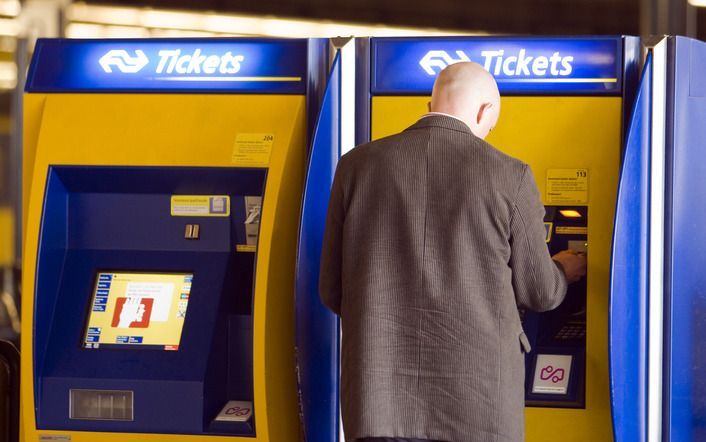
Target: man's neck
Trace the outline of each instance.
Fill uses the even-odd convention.
[[[422,116],[421,118],[431,117],[434,116],[445,116],[453,118],[463,123],[464,125],[468,126],[468,124],[460,118],[451,114],[449,114],[441,112],[434,112],[430,111]]]

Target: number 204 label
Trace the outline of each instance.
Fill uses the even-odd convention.
[[[233,165],[244,167],[268,167],[269,165],[272,148],[274,141],[274,134],[270,133],[237,133],[231,158]]]
[[[588,182],[589,176],[588,169],[548,169],[546,177],[546,204],[588,204]]]

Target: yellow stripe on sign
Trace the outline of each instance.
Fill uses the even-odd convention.
[[[197,76],[195,77],[174,77],[154,78],[155,80],[174,81],[188,81],[209,82],[207,81],[216,82],[229,82],[233,81],[240,82],[297,82],[302,81],[302,77],[227,77],[219,77]]]
[[[617,83],[618,79],[616,78],[533,78],[531,79],[498,79],[497,82],[500,83],[506,82],[521,83]]]

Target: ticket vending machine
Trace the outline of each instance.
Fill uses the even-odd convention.
[[[470,60],[480,63],[496,77],[502,97],[500,121],[487,140],[494,146],[530,165],[546,207],[547,245],[552,252],[571,247],[588,254],[588,276],[570,289],[565,302],[555,311],[539,314],[523,312],[523,324],[534,349],[526,356],[526,435],[528,441],[612,441],[608,338],[610,254],[616,195],[621,157],[622,136],[635,91],[640,52],[638,39],[629,37],[564,38],[468,37],[464,38],[372,38],[358,42],[357,122],[357,142],[363,142],[399,132],[412,124],[426,111],[434,80],[439,71],[451,63]]]
[[[295,275],[298,233],[309,228],[299,223],[305,177],[311,181],[326,170],[305,174],[311,138],[320,140],[313,151],[337,150],[335,135],[327,124],[315,124],[323,96],[329,48],[324,40],[211,39],[169,40],[38,40],[28,78],[25,99],[25,234],[22,351],[22,440],[121,441],[298,441],[305,428],[299,417],[317,413],[321,427],[308,429],[312,440],[336,440],[337,413],[330,412],[337,379],[320,375],[317,391],[296,381],[318,372],[337,372],[336,346],[314,352],[304,339],[295,352]],[[337,325],[315,309],[306,319]]]

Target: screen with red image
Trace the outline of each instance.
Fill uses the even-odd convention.
[[[117,297],[116,304],[111,325],[113,327],[121,327],[120,321],[121,315],[126,318],[127,310],[131,309],[135,310],[136,321],[132,321],[120,328],[149,328],[150,321],[154,300],[151,298],[137,298]]]

